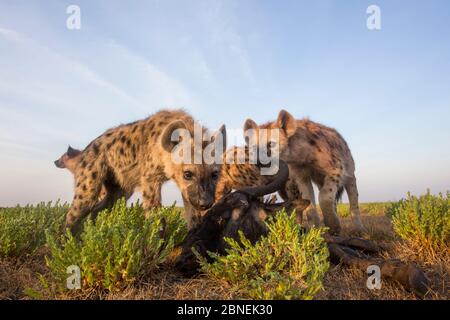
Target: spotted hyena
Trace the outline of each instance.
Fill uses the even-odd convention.
[[[262,174],[260,166],[250,161],[248,146],[242,147],[238,147],[234,146],[226,150],[224,155],[223,164],[220,171],[220,176],[217,182],[215,200],[217,202],[224,196],[234,190],[242,189],[248,187],[260,186],[269,184],[273,179],[275,175],[266,175]],[[295,176],[290,175],[290,177],[278,193],[283,200],[292,202],[294,208],[298,206],[303,208],[304,202],[301,194],[298,188]],[[313,224],[319,224],[320,219],[313,220],[318,216],[308,216],[308,220]],[[300,215],[298,220],[301,220]],[[272,201],[275,199],[272,197]]]
[[[112,206],[117,199],[123,197],[129,199],[132,195],[131,191],[127,194],[122,193],[122,190],[118,184],[114,180],[111,174],[109,174],[107,179],[105,179],[104,184],[99,195],[99,202],[96,206],[91,212],[91,217],[95,218],[98,212],[104,209]],[[81,161],[82,157],[82,151],[69,146],[66,152],[60,156],[61,157],[54,161],[55,166],[62,169],[66,169],[74,175]]]
[[[72,204],[66,218],[66,225],[73,231],[77,230],[82,219],[93,210],[97,209],[96,204],[103,184],[107,186],[111,181],[118,186],[119,192],[112,194],[109,202],[114,202],[118,195],[126,195],[131,194],[137,189],[142,192],[143,206],[147,215],[152,207],[157,207],[161,205],[161,188],[163,183],[169,180],[174,180],[181,192],[185,208],[185,216],[190,228],[192,224],[194,213],[208,209],[213,204],[216,181],[219,175],[220,165],[216,163],[208,164],[204,161],[174,161],[173,154],[182,145],[191,147],[187,152],[191,153],[187,160],[194,158],[202,160],[203,152],[210,144],[202,138],[209,133],[206,129],[197,124],[190,115],[181,110],[162,110],[145,119],[116,127],[105,132],[90,143],[80,154],[79,163],[74,170],[75,184],[75,191]],[[223,125],[214,136],[210,137],[210,141],[217,141],[222,153],[225,147],[225,129]],[[178,141],[174,141],[174,134],[182,130],[190,134],[181,137]],[[200,143],[195,138],[194,128],[200,128]]]
[[[259,126],[251,119],[246,120],[244,127],[244,134],[255,141],[259,148],[264,148],[279,153],[280,158],[288,163],[293,176],[297,178],[299,189],[304,198],[310,201],[312,205],[310,215],[317,216],[312,181],[319,187],[319,202],[323,215],[325,225],[330,228],[330,232],[336,234],[340,233],[341,227],[336,212],[336,202],[345,187],[349,198],[351,212],[356,226],[360,231],[364,231],[360,216],[358,201],[358,193],[355,175],[355,164],[349,148],[345,140],[336,130],[307,119],[297,120],[285,110],[281,110],[276,121],[270,122]],[[266,134],[268,139],[258,139]],[[270,129],[265,132],[259,129]]]

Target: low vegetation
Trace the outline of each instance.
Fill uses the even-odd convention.
[[[225,239],[230,246],[225,257],[214,254],[210,255],[216,260],[211,264],[202,259],[202,269],[208,276],[218,280],[224,280],[233,286],[235,290],[246,297],[256,299],[312,299],[317,292],[322,288],[322,280],[329,266],[328,259],[328,250],[322,235],[324,230],[314,228],[306,233],[302,232],[299,226],[295,221],[295,215],[288,215],[284,210],[273,217],[269,218],[267,224],[269,231],[268,235],[262,238],[254,246],[241,232],[240,237],[240,244],[232,239]]]
[[[383,215],[391,204],[391,202],[374,202],[372,203],[365,203],[359,204],[360,211],[363,213],[371,215]],[[337,212],[340,217],[350,217],[351,215],[350,208],[348,203],[339,203],[337,206]]]
[[[67,267],[72,266],[78,266],[81,272],[82,289],[105,289],[110,291],[119,290],[132,283],[138,278],[146,273],[153,272],[168,256],[171,252],[184,238],[187,232],[186,222],[182,219],[179,211],[172,207],[152,211],[150,219],[145,219],[144,211],[140,205],[133,205],[127,208],[125,200],[120,200],[112,210],[107,210],[100,213],[95,223],[87,221],[79,238],[74,238],[69,231],[61,238],[47,231],[47,241],[51,254],[47,259],[47,263],[56,281],[64,288],[67,277]]]
[[[408,193],[407,197],[398,202],[392,204],[386,213],[392,218],[394,231],[402,238],[407,241],[418,250],[425,254],[429,253],[433,254],[441,252],[448,254],[450,247],[450,194],[448,191],[446,195],[441,194],[437,196],[432,195],[429,191],[424,195],[417,197]]]
[[[367,290],[366,285],[366,274],[340,266],[328,267],[328,251],[322,237],[323,229],[313,229],[306,234],[301,232],[293,219],[283,212],[268,220],[269,234],[253,245],[242,237],[243,247],[229,239],[229,255],[216,257],[213,263],[202,262],[204,276],[193,279],[184,279],[171,268],[172,250],[182,241],[186,234],[186,225],[180,214],[180,209],[172,207],[155,210],[149,220],[145,220],[143,209],[138,205],[128,206],[121,200],[112,210],[101,212],[95,223],[86,220],[82,233],[76,238],[63,232],[62,228],[69,205],[58,203],[43,203],[33,206],[0,209],[0,299],[38,298],[43,299],[67,298],[156,299],[186,299],[231,298],[277,299],[416,299],[413,295],[394,284],[383,283],[383,290]],[[363,222],[370,230],[372,239],[388,245],[387,257],[417,262],[434,282],[430,299],[449,299],[450,281],[448,266],[450,218],[450,193],[432,196],[429,192],[419,197],[409,195],[399,202],[387,203],[360,204]],[[73,265],[80,266],[82,290],[66,291],[67,267]],[[342,217],[343,233],[352,232],[352,222],[350,218]],[[339,204],[340,211],[347,210],[349,216],[348,205]]]
[[[4,208],[0,209],[0,257],[17,257],[32,253],[46,242],[45,231],[49,230],[53,233],[58,233],[62,228],[63,222],[68,209],[68,205],[64,204],[48,202],[49,203],[41,203],[35,206],[30,205],[25,207]]]

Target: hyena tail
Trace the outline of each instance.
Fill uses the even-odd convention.
[[[344,187],[340,187],[337,191],[336,196],[336,203],[338,203],[342,201],[342,196],[344,191]]]

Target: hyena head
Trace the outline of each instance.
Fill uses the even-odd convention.
[[[66,152],[58,159],[54,161],[55,166],[59,168],[64,168],[68,169],[73,174],[79,161],[81,151],[73,148],[69,146]]]
[[[244,125],[244,134],[245,140],[249,148],[255,148],[262,154],[267,153],[268,156],[285,158],[289,151],[289,139],[296,133],[297,125],[295,118],[291,114],[284,110],[281,110],[276,121],[267,123],[259,126],[251,119],[247,119]]]
[[[195,124],[193,128],[189,128],[183,121],[175,121],[168,125],[165,129],[161,137],[161,143],[164,150],[171,154],[167,159],[171,162],[165,166],[166,172],[177,184],[181,192],[184,202],[193,206],[196,210],[203,211],[209,208],[213,205],[214,201],[216,186],[220,171],[223,155],[226,148],[226,130],[224,124],[216,133],[212,135],[199,125]]]

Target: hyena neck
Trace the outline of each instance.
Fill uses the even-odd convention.
[[[295,135],[289,139],[289,143],[280,151],[280,158],[289,164],[299,164],[301,165],[309,162],[312,154],[314,154],[314,150],[312,146],[299,135]]]
[[[296,157],[293,157],[293,153],[291,151],[289,146],[288,146],[282,150],[280,150],[280,154],[279,155],[280,159],[281,159],[287,163],[297,162],[296,161]]]

